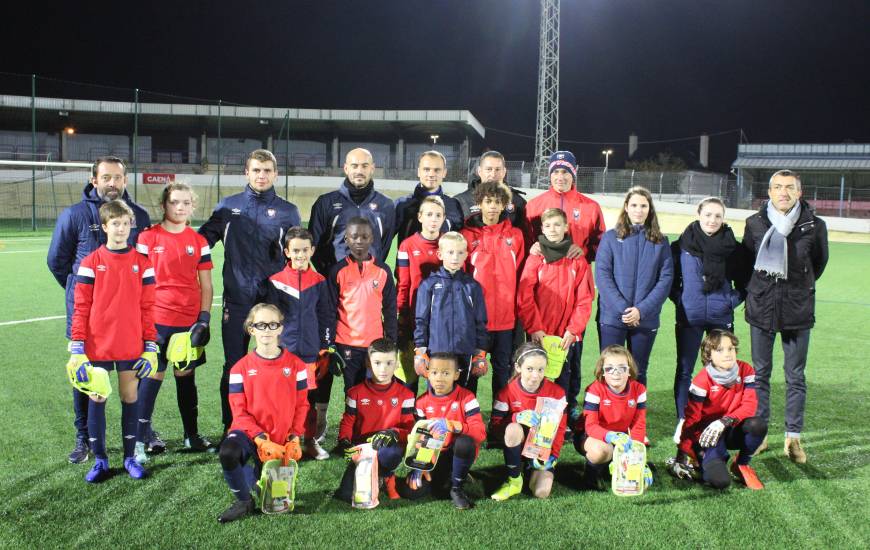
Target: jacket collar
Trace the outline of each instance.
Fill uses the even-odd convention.
[[[245,188],[245,194],[248,199],[258,200],[268,202],[272,200],[276,195],[274,185],[267,190],[260,192],[256,191],[248,184]]]

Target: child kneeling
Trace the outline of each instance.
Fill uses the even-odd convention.
[[[529,483],[530,489],[536,498],[548,498],[552,489],[554,471],[564,440],[567,416],[564,410],[553,441],[549,458],[545,461],[523,459],[520,454],[529,429],[518,423],[518,414],[534,414],[538,397],[552,398],[565,404],[565,390],[543,376],[548,362],[545,350],[536,343],[528,342],[519,347],[513,355],[514,374],[508,385],[500,390],[495,400],[490,425],[490,433],[494,436],[500,432],[503,434],[505,463],[508,470],[508,479],[502,487],[492,495],[492,499],[502,501],[520,493],[523,485],[522,467],[534,468]]]
[[[217,518],[219,522],[224,523],[236,520],[253,513],[254,505],[250,493],[258,478],[262,463],[261,456],[282,456],[297,461],[301,458],[300,435],[304,433],[306,415],[309,407],[307,396],[307,366],[300,358],[279,347],[283,318],[276,306],[267,304],[257,304],[251,310],[243,326],[256,340],[256,347],[233,366],[229,376],[229,400],[233,417],[229,432],[220,446],[219,456],[225,480],[237,500]]]
[[[353,457],[355,445],[369,441],[377,453],[378,473],[384,484],[389,499],[399,499],[396,488],[394,471],[400,464],[409,432],[414,425],[414,393],[394,377],[397,366],[397,345],[389,339],[381,338],[372,342],[368,349],[370,378],[352,387],[347,393],[345,410],[339,428],[339,446],[348,458]],[[334,497],[350,503],[353,495],[355,467],[351,461],[346,469]]]
[[[430,357],[428,373],[429,390],[416,399],[416,418],[429,420],[428,429],[435,435],[446,435],[438,461],[431,474],[413,470],[406,478],[407,491],[403,496],[410,499],[417,499],[448,484],[450,488],[449,495],[455,507],[459,509],[468,509],[474,506],[462,487],[479,451],[480,445],[486,436],[485,426],[481,416],[479,403],[472,392],[455,384],[460,375],[456,357],[445,353],[433,353]]]

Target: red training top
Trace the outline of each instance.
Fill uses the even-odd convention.
[[[629,380],[627,387],[623,392],[618,394],[612,391],[606,383],[597,380],[587,387],[585,396],[583,421],[585,430],[588,436],[599,440],[604,441],[608,431],[629,433],[632,440],[642,443],[646,435],[646,402],[647,398],[645,386],[635,380]]]
[[[368,380],[352,387],[347,393],[345,411],[340,422],[338,438],[351,440],[355,444],[362,442],[375,433],[384,430],[392,429],[398,432],[401,443],[407,442],[407,437],[414,424],[414,395],[410,390],[394,378],[389,384],[380,385]]]
[[[459,386],[454,386],[453,390],[445,396],[436,396],[430,388],[426,393],[418,397],[416,401],[416,415],[418,419],[431,419],[444,418],[448,420],[462,422],[462,433],[472,438],[478,446],[486,437],[486,429],[480,411],[480,406],[474,394],[468,390]],[[447,448],[452,442],[452,434],[448,434],[443,448]]]
[[[565,391],[559,386],[545,378],[537,392],[528,392],[522,387],[519,376],[512,379],[505,387],[500,390],[493,404],[493,409],[489,427],[489,432],[502,434],[509,422],[516,422],[517,413],[527,410],[535,411],[538,397],[548,397],[566,402]],[[554,456],[558,457],[563,444],[567,422],[567,410],[562,415],[557,432],[552,445],[551,451]]]

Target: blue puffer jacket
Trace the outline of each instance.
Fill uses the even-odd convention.
[[[301,224],[298,208],[277,195],[274,188],[261,192],[255,191],[248,185],[242,193],[225,197],[216,207],[210,218],[199,230],[213,249],[216,242],[222,241],[224,246],[223,283],[223,297],[225,301],[236,304],[252,304],[265,300],[268,295],[268,277],[282,270],[286,262],[282,242],[287,229]]]
[[[659,327],[661,309],[670,292],[673,275],[673,262],[667,237],[656,245],[646,238],[644,229],[634,232],[623,240],[617,238],[615,230],[611,229],[604,234],[596,255],[595,270],[595,279],[599,294],[599,323],[620,328],[627,328],[621,319],[624,310],[630,307],[637,307],[642,315],[639,328],[654,329]]]
[[[422,282],[418,288],[414,337],[415,347],[427,347],[429,353],[440,352],[452,353],[461,356],[473,355],[478,349],[484,350],[488,347],[487,318],[482,287],[467,273],[459,271],[452,275],[442,267]]]
[[[708,294],[704,294],[703,289],[704,282],[702,258],[694,256],[679,246],[679,241],[675,241],[671,246],[675,272],[672,291],[670,296],[676,307],[676,320],[678,324],[691,326],[728,325],[733,323],[735,309],[744,300],[744,294],[733,288],[730,280],[726,279],[720,288]]]
[[[108,240],[102,228],[99,216],[99,208],[103,202],[90,182],[84,188],[81,201],[64,210],[58,218],[52,237],[47,257],[47,265],[58,283],[66,290],[67,336],[69,338],[74,299],[75,275],[82,260]],[[125,189],[121,198],[131,207],[135,215],[128,242],[134,248],[140,231],[150,226],[149,214],[140,206],[133,203]]]
[[[393,200],[373,189],[358,206],[350,197],[345,180],[338,190],[321,195],[313,204],[309,224],[309,230],[313,235],[316,248],[312,262],[319,273],[326,275],[334,264],[350,255],[344,240],[346,225],[351,218],[360,216],[369,220],[373,228],[373,242],[370,249],[372,256],[382,263],[386,261],[395,232],[395,208]]]

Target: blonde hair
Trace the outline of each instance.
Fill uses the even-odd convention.
[[[436,195],[430,195],[425,197],[421,200],[420,205],[418,211],[422,209],[423,205],[428,204],[433,204],[441,208],[442,212],[446,213],[446,207],[444,202],[442,198]]]
[[[447,164],[445,156],[437,150],[428,150],[421,154],[420,158],[418,160],[418,167],[422,160],[427,157],[432,158],[437,158],[441,160],[445,168]]]
[[[278,317],[279,322],[283,322],[284,316],[277,306],[272,304],[262,303],[258,303],[252,307],[247,316],[244,323],[244,327],[245,331],[250,331],[252,325],[256,314],[263,310],[270,311]]]
[[[166,220],[166,205],[170,198],[173,191],[178,191],[187,192],[190,194],[193,207],[195,209],[197,205],[198,197],[189,184],[183,181],[174,181],[167,184],[163,189],[161,194],[160,203],[164,212],[162,220]],[[190,225],[190,220],[188,219],[186,224]]]
[[[270,161],[273,163],[273,167],[277,172],[278,165],[277,160],[275,156],[271,151],[264,149],[258,149],[251,152],[245,162],[245,169],[248,169],[250,160],[256,160],[260,162],[266,162]]]
[[[467,241],[464,236],[460,233],[455,231],[451,231],[443,234],[439,239],[439,250],[441,247],[443,242],[452,242],[457,244],[461,244],[463,247],[467,248]]]
[[[738,351],[739,341],[736,335],[729,331],[721,329],[712,329],[705,337],[701,345],[701,354],[702,366],[711,363],[712,351],[718,348],[724,338],[729,338],[735,349],[735,353]]]
[[[548,219],[553,217],[557,217],[561,218],[563,222],[567,223],[567,217],[566,213],[562,210],[558,208],[549,208],[544,210],[540,217],[541,223]]]
[[[629,378],[633,380],[637,380],[638,372],[636,363],[632,355],[624,346],[618,345],[610,345],[603,349],[594,367],[594,378],[600,382],[604,382],[604,378],[603,367],[605,360],[609,356],[621,356],[625,357],[629,368]]]
[[[106,225],[110,220],[126,216],[130,218],[131,222],[136,218],[133,211],[122,199],[115,199],[107,202],[100,206],[99,211],[100,220],[102,225]]]

